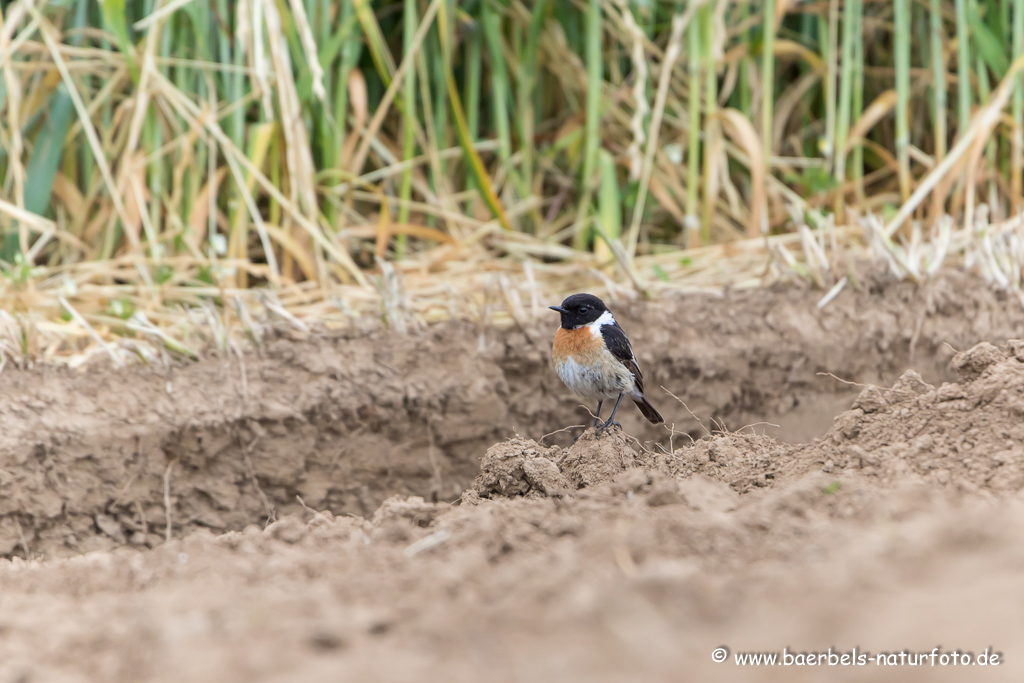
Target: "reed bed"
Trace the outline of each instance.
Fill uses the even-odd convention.
[[[270,326],[284,326],[297,334],[374,317],[402,330],[454,317],[486,324],[520,324],[567,292],[590,288],[613,298],[754,286],[779,278],[805,278],[823,290],[822,305],[850,282],[849,262],[862,257],[884,259],[898,277],[925,278],[946,264],[966,267],[1011,290],[1022,286],[1024,161],[1024,0],[813,0],[652,2],[645,0],[19,0],[0,4],[0,366],[50,358],[77,365],[99,356],[120,364],[257,344]]]

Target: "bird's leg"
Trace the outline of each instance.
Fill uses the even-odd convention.
[[[613,421],[618,408],[624,395],[623,393],[620,393],[613,409],[607,421],[602,424],[598,430],[599,431],[606,431],[612,426],[622,427],[619,423]]]

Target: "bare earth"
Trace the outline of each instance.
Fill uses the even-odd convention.
[[[922,286],[865,278],[819,312],[819,292],[785,289],[672,299],[654,304],[613,303],[671,429],[652,429],[630,406],[621,432],[570,440],[580,429],[543,436],[588,418],[547,366],[553,318],[504,332],[463,323],[403,337],[371,325],[305,337],[282,334],[242,360],[210,354],[201,362],[127,371],[6,368],[0,375],[0,550],[9,560],[0,561],[0,681],[364,681],[883,680],[1018,681],[1024,676],[1024,344],[1024,314],[1020,302],[951,273]],[[998,666],[737,666],[733,653],[852,651],[863,652],[999,652]],[[725,664],[711,661],[719,645],[731,651]]]

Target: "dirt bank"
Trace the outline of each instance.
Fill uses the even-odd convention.
[[[541,312],[535,324],[503,331],[450,323],[421,334],[401,335],[371,324],[343,332],[302,335],[280,333],[244,357],[207,354],[202,361],[124,370],[92,367],[81,373],[51,368],[17,369],[8,364],[0,378],[0,555],[62,556],[127,544],[152,547],[163,541],[169,524],[174,538],[199,527],[221,532],[299,511],[298,495],[311,507],[368,516],[387,495],[406,494],[441,501],[453,501],[476,474],[480,455],[490,444],[515,432],[534,439],[585,420],[586,414],[549,369],[549,342],[556,321]],[[687,408],[708,427],[774,423],[764,429],[787,442],[800,442],[825,433],[834,415],[849,406],[858,388],[819,374],[825,372],[856,382],[892,382],[905,368],[914,367],[931,383],[951,378],[946,364],[955,352],[983,339],[999,343],[1024,327],[1021,304],[969,277],[951,272],[921,287],[868,276],[819,311],[820,292],[790,287],[717,295],[687,295],[653,303],[620,300],[610,303],[633,340],[654,400],[678,434],[649,426],[631,408],[621,417],[627,433],[664,444],[704,433]],[[567,445],[572,433],[556,433],[544,442]],[[687,404],[681,405],[657,387],[665,387]]]
[[[1019,680],[1024,670],[1024,627],[1018,610],[1024,595],[1021,407],[1024,403],[1024,342],[998,346],[983,344],[953,357],[950,383],[934,386],[909,371],[890,386],[865,388],[821,440],[794,446],[752,431],[678,440],[668,449],[616,432],[597,439],[589,432],[571,447],[545,446],[525,437],[501,441],[482,452],[478,474],[456,505],[394,495],[367,518],[311,512],[217,536],[205,529],[151,550],[122,549],[59,560],[1,563],[0,680],[139,681],[447,680],[562,681],[695,680]],[[723,645],[733,653],[764,651],[921,652],[996,651],[1003,664],[987,668],[897,667],[742,667],[712,662],[711,651]]]

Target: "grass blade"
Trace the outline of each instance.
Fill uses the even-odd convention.
[[[1024,208],[1022,204],[1022,193],[1024,193],[1024,78],[1017,76],[1015,80],[1012,108],[1013,128],[1012,139],[1011,184],[1012,210],[1014,215],[1019,215]],[[1024,0],[1013,0],[1012,27],[1013,54],[1015,59],[1024,55]]]
[[[415,156],[416,108],[416,91],[415,68],[406,70],[403,86],[403,160],[409,160]],[[415,0],[403,0],[403,54],[409,54],[417,25],[417,12]],[[398,222],[404,224],[409,222],[409,211],[408,201],[411,197],[412,183],[412,166],[403,172],[400,184],[399,196],[402,201],[399,209]],[[400,260],[404,257],[407,243],[407,235],[399,234],[396,240],[395,258]]]
[[[761,81],[763,90],[762,95],[762,123],[761,130],[763,149],[763,156],[766,161],[770,159],[772,152],[771,145],[773,128],[775,68],[774,52],[776,0],[765,0],[764,6],[763,29],[763,47]]]
[[[502,228],[511,231],[512,227],[497,195],[481,159],[473,144],[461,103],[454,74],[449,61],[443,60],[450,104],[457,133],[471,171],[477,183],[485,203]],[[441,6],[437,15],[437,28],[442,41],[442,49],[447,51],[447,16],[445,7]]]
[[[909,125],[910,85],[910,44],[911,40],[910,21],[910,0],[895,0],[894,9],[894,45],[897,101],[896,108],[896,149],[899,168],[899,183],[902,200],[907,201],[911,192],[911,179],[909,161],[910,132]]]
[[[966,4],[966,0],[955,0],[956,23],[958,48],[958,68],[957,72],[958,80],[958,135],[962,136],[970,124],[970,112],[972,101],[971,87],[970,48],[968,33],[968,22]]]
[[[589,212],[599,148],[600,148],[601,92],[603,81],[604,57],[601,50],[602,28],[601,0],[589,0],[585,33],[586,48],[585,59],[587,73],[585,109],[584,152],[580,181],[583,191],[583,197],[578,207],[577,220],[579,231],[576,235],[574,241],[576,248],[584,250],[589,243],[591,231],[585,227],[587,223],[586,218]]]
[[[621,234],[622,220],[622,207],[615,161],[611,154],[605,150],[600,150],[599,156],[600,166],[599,219],[604,239],[597,241],[594,248],[595,256],[600,264],[613,258],[611,241],[618,240]]]

